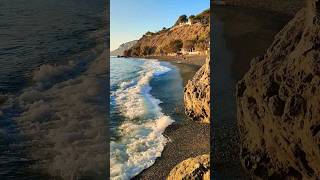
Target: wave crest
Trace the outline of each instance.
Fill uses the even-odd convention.
[[[152,88],[149,84],[152,78],[162,75],[170,71],[172,69],[161,65],[159,61],[153,60],[146,60],[141,71],[139,72],[140,76],[136,82],[123,82],[119,88],[114,94],[116,103],[118,106],[121,113],[127,119],[118,127],[118,132],[121,138],[117,141],[111,141],[111,161],[110,159],[111,170],[110,175],[112,179],[128,179],[137,175],[145,169],[151,166],[155,161],[158,156],[159,158],[168,140],[168,139],[163,136],[163,133],[168,126],[174,122],[170,117],[163,114],[160,105],[161,101],[150,94]]]

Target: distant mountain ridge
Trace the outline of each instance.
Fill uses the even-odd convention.
[[[139,40],[132,40],[134,41],[127,42],[120,45],[119,48],[118,48],[115,50],[110,52],[110,55],[113,56],[123,56],[124,51],[129,49],[135,45],[138,41]]]

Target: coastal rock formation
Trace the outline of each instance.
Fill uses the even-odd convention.
[[[237,89],[237,112],[240,136],[240,143],[241,149],[240,156],[243,166],[255,176],[265,179],[269,178],[274,179],[316,179],[320,177],[320,93],[319,89],[320,85],[320,27],[319,8],[318,1],[309,1],[309,9],[303,9],[277,34],[273,43],[264,56],[253,59],[251,63],[251,67],[242,80],[238,82]]]
[[[110,55],[113,56],[122,56],[124,55],[124,51],[128,50],[129,49],[135,45],[138,41],[136,40],[128,42],[127,42],[120,45],[119,48],[118,48],[115,50],[110,52]]]
[[[194,76],[192,80],[189,80],[185,88],[184,89],[184,97],[185,111],[188,116],[189,116],[194,120],[203,122],[208,123],[210,122],[210,58],[208,57],[205,64],[202,66]]]
[[[183,161],[173,168],[170,173],[167,179],[168,180],[187,179],[195,179],[210,180],[210,158],[208,154],[204,154],[206,155],[201,155],[194,158],[190,158]]]

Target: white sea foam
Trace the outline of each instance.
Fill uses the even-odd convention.
[[[44,65],[34,72],[33,79],[36,85],[23,89],[20,95],[11,97],[0,107],[0,111],[18,106],[22,113],[13,119],[17,123],[19,130],[26,137],[26,143],[30,144],[28,147],[29,156],[39,161],[31,166],[35,171],[39,171],[64,179],[80,179],[89,176],[100,178],[105,177],[107,148],[106,143],[105,124],[106,118],[104,93],[106,85],[104,80],[106,71],[106,63],[105,59],[107,52],[101,53],[99,58],[93,59],[85,72],[74,78],[66,79],[62,78],[61,82],[55,83],[56,78],[64,75],[76,67],[69,63],[68,65]],[[44,83],[48,82],[53,85],[47,89],[38,88],[39,83]]]
[[[119,89],[115,92],[116,102],[121,112],[127,119],[118,129],[121,137],[120,140],[111,142],[111,156],[110,163],[111,167],[110,172],[111,179],[129,179],[137,175],[145,169],[151,166],[155,161],[158,156],[159,158],[168,140],[163,135],[164,130],[174,121],[170,117],[163,114],[160,105],[161,101],[150,94],[151,88],[149,84],[152,78],[159,76],[171,70],[170,68],[163,66],[157,60],[149,60],[144,63],[142,72],[140,70],[140,76],[136,82],[122,83]],[[143,119],[143,117],[150,117],[151,115],[152,118]]]
[[[137,82],[132,81],[128,82],[122,82],[119,89],[115,93],[116,100],[119,105],[122,112],[125,116],[131,119],[137,118],[142,116],[149,111],[147,111],[145,105],[149,109],[155,109],[154,113],[155,112],[161,112],[160,106],[158,106],[161,102],[150,95],[151,88],[149,85],[150,80],[155,76],[161,75],[171,70],[170,68],[160,65],[160,62],[154,60],[150,60],[145,62],[143,69],[140,73],[140,77]]]

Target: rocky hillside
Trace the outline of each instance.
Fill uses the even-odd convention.
[[[218,3],[219,2],[228,5],[240,6],[254,8],[264,10],[272,11],[280,14],[284,14],[292,16],[299,10],[304,6],[304,0],[215,0],[214,2]]]
[[[180,41],[181,45],[180,50],[183,44],[187,41],[191,41],[195,44],[193,45],[200,48],[204,45],[203,49],[207,49],[209,41],[210,27],[210,12],[211,11],[207,10],[195,16],[191,16],[187,19],[181,20],[185,16],[180,16],[174,26],[170,28],[164,28],[157,32],[148,32],[132,47],[127,54],[129,56],[135,56],[156,55],[160,55],[163,53],[167,53],[171,52],[168,47],[172,42],[176,41]],[[190,24],[186,24],[188,20],[190,20]]]
[[[110,55],[113,56],[123,56],[124,51],[129,49],[137,43],[137,40],[133,40],[135,41],[129,41],[131,42],[124,43],[117,48],[116,50],[110,52]]]
[[[184,101],[186,114],[194,120],[203,122],[208,123],[210,123],[210,58],[208,57],[205,64],[201,67],[195,75],[192,80],[189,80],[184,90]]]
[[[237,90],[237,112],[241,142],[241,151],[240,156],[243,166],[255,176],[265,179],[269,178],[274,179],[316,179],[320,177],[320,121],[319,117],[320,109],[320,93],[319,89],[320,81],[320,25],[319,10],[314,1],[309,0],[309,9],[303,9],[294,17],[275,38],[273,43],[264,56],[258,57],[252,60],[251,67],[242,80],[238,83]]]

